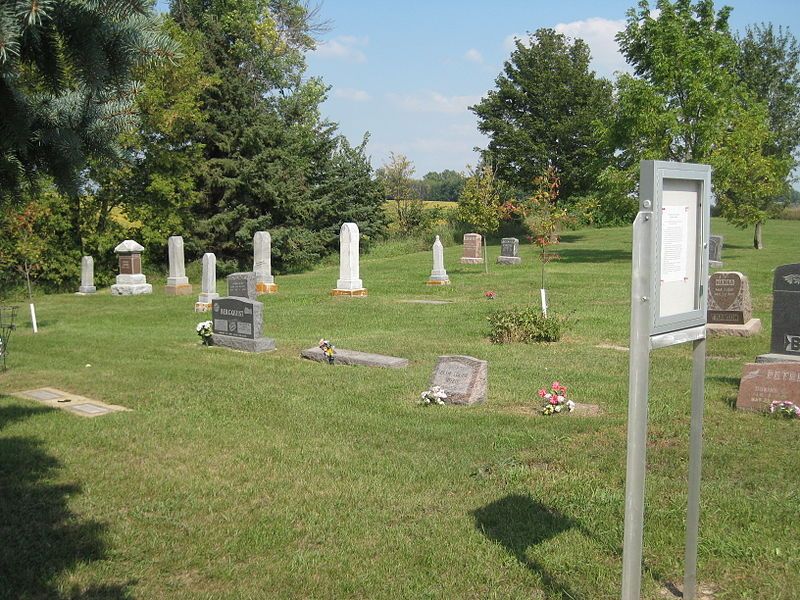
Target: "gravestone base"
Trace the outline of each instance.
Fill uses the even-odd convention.
[[[781,362],[800,363],[800,355],[796,356],[776,353],[766,353],[768,354],[763,354],[756,357],[756,363],[777,363]]]
[[[96,293],[96,286],[80,286],[78,292],[76,292],[76,295],[87,295]]]
[[[521,264],[521,257],[500,256],[496,259],[498,264]]]
[[[426,283],[426,285],[440,286],[443,285],[450,285],[450,281],[449,278],[443,279],[436,279],[430,278]]]
[[[254,339],[230,336],[214,333],[212,336],[213,345],[253,353],[272,351],[276,350],[275,340],[271,338],[260,337]]]
[[[194,312],[206,312],[210,311],[212,307],[212,303],[208,302],[209,303],[203,302],[195,302]]]
[[[119,296],[132,295],[137,295],[152,294],[152,284],[140,283],[138,284],[115,284],[111,286],[111,294]]]
[[[713,268],[718,269],[723,267],[723,261],[709,260],[708,264],[709,268]]]
[[[183,284],[169,285],[165,285],[165,294],[171,296],[176,296],[191,295],[193,292],[193,286],[188,283]]]
[[[479,258],[463,257],[459,260],[461,264],[483,264],[484,262],[484,258]]]
[[[750,337],[760,333],[762,329],[761,320],[756,318],[751,318],[746,324],[716,324],[708,323],[706,326],[707,335],[710,337],[727,336]]]
[[[357,297],[366,297],[368,294],[366,288],[354,289],[355,290],[340,289],[336,288],[336,289],[331,290],[330,296],[334,296]]]
[[[265,283],[261,282],[256,284],[256,290],[257,294],[272,294],[277,293],[278,289],[277,285],[273,283]]]
[[[390,356],[343,349],[336,349],[334,356],[334,365],[354,365],[389,368],[406,368],[409,364],[409,360],[402,358]],[[301,351],[301,357],[311,360],[328,363],[328,358],[320,347],[313,347],[308,349]]]

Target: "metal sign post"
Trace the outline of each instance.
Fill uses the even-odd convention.
[[[641,588],[650,350],[689,342],[693,342],[693,363],[689,474],[685,561],[684,599],[695,599],[698,534],[705,363],[706,307],[705,283],[708,276],[708,244],[710,207],[711,171],[710,166],[656,161],[642,161],[640,168],[640,210],[634,222],[633,244],[629,385],[624,546],[623,551],[622,600],[639,600]]]

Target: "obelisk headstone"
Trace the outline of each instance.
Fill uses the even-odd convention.
[[[192,286],[189,282],[185,274],[184,245],[182,236],[171,236],[168,240],[169,273],[165,290],[166,295],[190,295],[192,292]]]
[[[800,263],[779,266],[775,271],[773,282],[773,300],[771,345],[769,354],[760,355],[756,359],[756,363],[791,361],[800,361]]]
[[[709,278],[708,290],[707,331],[709,335],[733,335],[747,337],[757,334],[761,331],[761,321],[752,317],[752,305],[748,278],[740,272],[732,271],[722,271],[712,274]]]
[[[721,268],[723,265],[721,255],[724,240],[723,236],[713,235],[709,237],[709,268]]]
[[[482,236],[477,233],[468,233],[464,235],[463,242],[463,254],[460,260],[461,264],[482,264],[484,261],[482,254]]]
[[[147,283],[141,268],[141,254],[144,248],[133,240],[125,240],[116,247],[114,251],[118,254],[120,274],[116,278],[116,283],[110,287],[112,295],[139,295],[152,293],[152,285]]]
[[[331,290],[331,295],[338,296],[356,296],[361,297],[367,295],[367,291],[364,287],[359,275],[359,231],[356,223],[344,223],[340,228],[340,275],[335,289]]]
[[[79,287],[78,294],[91,294],[96,292],[96,287],[94,284],[94,262],[92,256],[83,256],[81,262],[81,283]]]
[[[443,246],[438,235],[437,234],[433,247],[433,266],[429,280],[427,281],[427,285],[450,285],[450,280],[444,267],[443,252]]]
[[[213,300],[220,297],[216,290],[216,258],[214,253],[205,253],[202,259],[202,269],[201,292],[195,306],[195,312],[205,312],[211,310]]]
[[[254,262],[253,271],[256,277],[256,292],[259,294],[269,294],[276,293],[278,289],[271,272],[271,237],[268,231],[259,231],[255,233],[253,241],[254,255]]]
[[[521,264],[521,259],[519,256],[519,239],[511,237],[513,238],[502,238],[501,243],[501,254],[497,259],[497,263],[502,264]]]

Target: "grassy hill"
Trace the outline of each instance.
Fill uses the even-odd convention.
[[[546,266],[552,309],[573,319],[563,342],[546,345],[491,345],[485,317],[496,308],[538,302],[539,265],[532,246],[523,244],[521,267],[493,265],[500,248],[489,247],[491,267],[459,265],[459,246],[444,251],[452,286],[432,289],[424,285],[431,268],[430,252],[402,253],[403,245],[387,245],[362,259],[361,274],[370,296],[362,299],[331,298],[339,268],[331,264],[309,273],[278,277],[279,295],[264,297],[265,335],[276,338],[278,351],[258,356],[201,346],[193,328],[204,316],[191,312],[196,297],[166,297],[158,280],[152,296],[130,297],[56,295],[37,300],[40,333],[33,335],[25,321],[11,341],[8,371],[0,375],[0,597],[127,598],[618,598],[621,577],[628,355],[610,347],[628,345],[631,230],[619,229],[570,231],[558,249],[564,260]],[[792,599],[800,585],[800,538],[797,534],[800,481],[796,450],[800,424],[732,410],[743,365],[769,348],[772,268],[797,260],[798,221],[772,221],[765,228],[765,251],[750,249],[751,232],[740,232],[715,219],[712,228],[725,236],[724,266],[750,277],[755,315],[764,321],[764,333],[751,339],[713,338],[708,345],[699,580],[718,588],[717,598]],[[643,594],[658,599],[660,587],[682,577],[691,362],[688,346],[655,351],[652,359]],[[466,354],[489,360],[489,400],[480,408],[422,407],[415,404],[440,354]],[[300,360],[299,352],[323,337],[344,348],[404,356],[413,362],[406,371],[334,366]],[[10,392],[49,386],[131,408],[132,412],[85,419],[9,396]],[[558,379],[576,401],[601,405],[602,417],[535,417],[536,390]],[[446,306],[403,303],[407,299],[446,299]],[[498,292],[494,302],[482,297],[488,289]]]

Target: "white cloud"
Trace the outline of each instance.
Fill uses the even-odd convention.
[[[612,20],[596,17],[589,19],[557,24],[554,30],[569,37],[583,39],[589,46],[591,50],[593,67],[600,75],[609,76],[616,71],[625,71],[628,67],[618,48],[615,38],[616,34],[624,28],[627,23],[623,20]]]
[[[366,102],[372,99],[371,97],[366,91],[352,88],[336,88],[334,91],[334,97],[357,102]]]
[[[477,49],[471,48],[465,53],[464,58],[469,61],[478,64],[483,64],[483,56]]]
[[[398,94],[390,93],[386,96],[394,105],[403,110],[410,112],[425,112],[455,114],[467,112],[468,107],[475,104],[480,100],[480,96],[448,96],[432,90],[414,94]]]
[[[362,48],[367,46],[369,41],[367,37],[360,38],[353,36],[340,36],[333,39],[320,42],[317,46],[315,53],[319,57],[323,58],[348,61],[349,62],[362,63],[366,62],[367,58]]]
[[[516,49],[516,40],[520,39],[524,43],[527,41],[528,37],[518,33],[512,33],[505,38],[503,42],[503,49],[508,52],[511,52]]]

